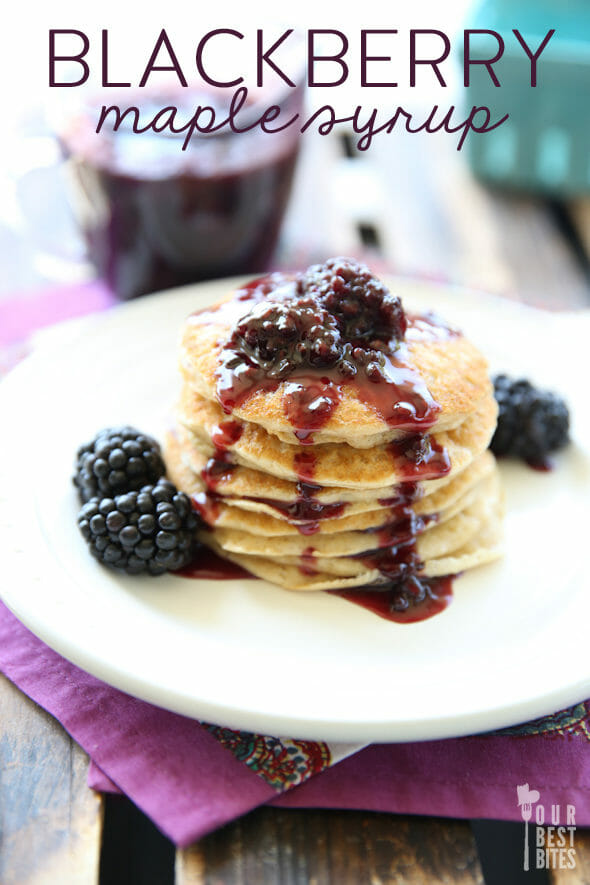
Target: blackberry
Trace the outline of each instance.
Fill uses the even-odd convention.
[[[562,399],[552,392],[537,389],[526,379],[513,380],[502,373],[494,378],[495,396],[499,407],[498,424],[489,448],[498,456],[510,455],[520,458],[535,466],[545,465],[547,455],[566,446],[569,441],[569,414],[567,406]]]
[[[401,584],[391,586],[391,599],[390,606],[392,611],[399,612],[403,612],[423,602],[430,593],[430,588],[428,584],[423,582],[414,574],[405,578]]]
[[[223,371],[247,386],[253,386],[263,373],[266,378],[284,380],[298,370],[335,370],[344,378],[360,377],[375,383],[386,381],[386,361],[383,351],[405,335],[406,319],[399,298],[393,297],[382,283],[373,276],[367,267],[351,259],[334,258],[321,265],[314,265],[293,280],[278,274],[255,281],[243,290],[245,296],[250,295],[256,302],[249,312],[236,323],[225,348]]]
[[[161,479],[154,485],[145,485],[141,489],[110,497],[93,497],[82,506],[78,516],[78,526],[90,549],[91,554],[103,564],[130,574],[147,573],[154,576],[181,568],[193,559],[197,546],[195,532],[198,522],[188,497],[167,480]]]
[[[243,354],[263,369],[271,377],[285,377],[300,366],[312,366],[318,368],[328,368],[336,364],[342,355],[340,335],[333,318],[323,309],[312,303],[266,301],[259,303],[237,323],[229,343],[229,347]]]
[[[400,299],[392,295],[384,284],[375,277],[365,265],[349,258],[334,258],[321,265],[313,265],[299,278],[298,287],[300,294],[311,296],[335,318],[340,332],[349,341],[376,339],[380,341],[400,340],[404,337],[407,323]]]
[[[73,481],[78,490],[81,501],[85,502],[95,496],[113,496],[126,491],[136,490],[147,484],[156,482],[166,471],[160,452],[160,447],[154,439],[129,426],[102,429],[91,442],[78,449]]]
[[[292,344],[299,338],[299,318],[293,309],[283,304],[270,302],[263,302],[256,305],[251,312],[241,319],[236,326],[234,336],[242,341],[246,348],[248,353],[255,358],[257,362],[264,363],[272,361],[279,361],[289,355]]]

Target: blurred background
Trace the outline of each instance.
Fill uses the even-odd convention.
[[[187,5],[171,0],[164,12],[106,1],[95,9],[66,2],[12,12],[12,36],[2,57],[3,135],[0,151],[0,306],[4,344],[18,342],[26,329],[178,283],[270,268],[298,268],[336,253],[362,256],[378,270],[437,279],[507,295],[548,308],[577,308],[589,304],[590,206],[590,8],[581,0],[491,0],[379,4],[371,0],[351,10],[331,0],[320,5],[304,0],[280,11],[264,2],[224,4],[222,13],[187,12]],[[322,138],[315,128],[297,141],[292,135],[199,138],[184,155],[176,138],[122,134],[98,141],[83,110],[85,95],[98,106],[93,90],[47,88],[48,29],[77,27],[90,37],[89,61],[94,81],[100,72],[100,30],[109,29],[109,67],[112,77],[137,83],[160,29],[165,27],[184,68],[192,71],[195,45],[211,26],[280,34],[282,27],[339,28],[349,36],[349,79],[337,89],[267,90],[259,101],[275,101],[294,111],[303,100],[307,115],[328,101],[345,114],[359,104],[389,117],[399,104],[421,123],[436,104],[443,113],[457,104],[454,121],[461,122],[472,105],[489,105],[494,120],[509,112],[510,120],[490,134],[469,134],[462,152],[456,150],[458,136],[445,133],[409,135],[399,124],[392,134],[377,135],[368,151],[358,151],[354,134],[341,126]],[[500,30],[507,41],[503,58],[495,67],[502,88],[494,88],[483,66],[475,67],[469,89],[463,88],[461,62],[462,30],[466,27]],[[418,68],[416,87],[409,87],[409,28],[440,29],[452,39],[452,58],[442,65],[447,84],[442,87],[429,66]],[[398,88],[359,88],[359,29],[398,29],[398,35],[374,45],[395,52],[391,63],[373,62],[372,76],[398,80]],[[538,88],[529,87],[530,63],[510,31],[515,26],[535,49],[549,28],[557,31],[538,61]],[[174,92],[166,93],[157,74],[152,75],[154,107],[174,102]],[[483,37],[472,40],[475,53],[494,54],[494,43]],[[130,90],[111,90],[110,100],[131,103]],[[233,44],[223,64],[239,64]]]

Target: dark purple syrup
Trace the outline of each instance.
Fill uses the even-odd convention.
[[[419,601],[400,609],[400,586],[395,584],[385,588],[372,587],[334,590],[328,592],[354,603],[370,611],[387,620],[399,623],[414,623],[428,619],[444,610],[452,602],[453,590],[453,576],[447,576],[439,578],[420,579],[424,592],[424,597]]]
[[[196,560],[174,573],[182,577],[205,580],[220,580],[255,579],[253,575],[241,567],[219,556],[208,548],[202,546]]]
[[[355,556],[369,569],[377,570],[391,582],[401,581],[415,574],[422,566],[416,547],[417,535],[424,529],[425,521],[414,513],[413,504],[418,494],[417,482],[405,482],[399,484],[396,489],[395,503],[391,510],[391,518],[388,523],[375,529],[366,530],[366,534],[375,540],[373,549]]]
[[[298,477],[299,481],[309,484],[314,478],[316,466],[316,457],[312,451],[296,451],[294,458],[294,469]]]
[[[231,302],[218,307],[220,320],[229,321],[234,331],[221,353],[221,363],[217,377],[217,398],[226,415],[241,406],[258,390],[275,391],[284,382],[283,407],[299,444],[312,444],[314,433],[327,423],[341,401],[346,387],[390,426],[411,433],[423,433],[435,424],[440,410],[418,372],[411,366],[408,348],[404,340],[388,342],[365,341],[344,345],[338,339],[338,330],[330,326],[326,332],[328,343],[321,351],[322,339],[312,340],[321,350],[310,350],[309,343],[303,356],[298,355],[296,344],[290,348],[288,336],[290,329],[286,325],[284,351],[278,352],[274,364],[268,351],[268,333],[262,329],[265,317],[260,318],[262,345],[255,347],[256,321],[247,317],[259,303],[277,304],[275,322],[297,322],[291,317],[280,317],[289,307],[295,318],[301,302],[303,315],[310,312],[311,297],[297,297],[297,277],[276,274],[253,281],[248,288],[244,287]],[[425,317],[411,317],[406,332],[406,338],[443,337],[458,334],[429,315]],[[301,321],[300,335],[310,337],[317,327],[310,328],[311,321],[305,315]],[[279,328],[271,342],[276,351],[281,336]],[[326,312],[318,306],[318,320],[325,322]],[[207,321],[207,310],[200,321]],[[235,332],[240,329],[245,339]]]
[[[451,469],[448,453],[427,432],[436,422],[440,409],[411,363],[403,332],[409,340],[436,340],[459,334],[432,315],[411,318],[408,325],[399,305],[378,282],[370,279],[366,269],[339,258],[298,278],[276,275],[254,281],[239,292],[234,300],[218,307],[233,330],[221,353],[221,366],[217,378],[217,398],[228,415],[259,390],[273,391],[284,384],[283,407],[300,446],[312,445],[314,432],[324,426],[338,406],[347,387],[401,435],[388,446],[398,475],[404,477],[392,496],[379,503],[391,509],[387,524],[367,531],[375,541],[370,550],[356,556],[369,569],[378,571],[385,580],[382,584],[332,592],[391,620],[410,623],[430,617],[449,605],[452,595],[452,578],[423,579],[418,576],[422,566],[415,541],[431,517],[417,517],[412,506],[418,495],[418,482],[445,476]],[[255,498],[277,509],[305,535],[319,531],[321,518],[335,518],[343,513],[344,504],[323,505],[315,497],[320,488],[314,481],[317,455],[310,449],[298,448],[294,456],[294,469],[298,479],[296,502],[280,502]],[[230,467],[227,449],[236,442],[235,422],[225,422],[213,433],[216,456],[204,471],[209,493],[199,507],[205,519],[213,518],[217,484]],[[375,338],[372,316],[390,319],[399,337],[388,342]],[[318,573],[313,547],[307,547],[300,558],[299,568],[306,576]],[[343,341],[340,335],[353,329],[358,341]],[[335,314],[326,314],[325,305],[331,304]],[[256,307],[271,294],[270,304]],[[359,280],[368,288],[359,293]]]
[[[214,526],[218,519],[220,510],[219,506],[222,500],[221,496],[213,492],[199,492],[191,496],[191,501],[193,508],[207,525]]]
[[[296,126],[270,136],[257,128],[241,133],[224,132],[217,135],[194,135],[186,151],[181,150],[184,134],[175,137],[169,133],[132,133],[126,120],[116,133],[107,124],[99,134],[95,133],[96,120],[90,115],[76,119],[59,138],[65,155],[76,160],[72,166],[85,210],[79,214],[90,257],[100,274],[119,298],[125,299],[195,281],[265,269],[274,250],[290,192],[299,144]],[[204,95],[189,88],[182,93],[141,96],[130,102],[138,106],[147,121],[164,105],[180,106],[187,120],[198,105],[215,102],[215,89]],[[282,107],[287,119],[300,108],[301,90],[290,90]],[[131,99],[119,96],[119,106],[128,107]]]
[[[318,573],[315,558],[315,550],[312,546],[306,548],[301,555],[300,560],[299,569],[301,573],[307,576],[313,576]]]
[[[435,424],[440,410],[416,370],[409,365],[407,351],[404,345],[400,345],[395,355],[383,355],[385,379],[374,382],[360,372],[353,378],[343,377],[338,366],[313,373],[309,371],[292,373],[286,383],[283,401],[286,416],[293,428],[294,433],[300,444],[312,444],[314,432],[324,427],[342,400],[344,388],[350,386],[358,399],[373,409],[380,418],[392,427],[414,433],[423,432]],[[218,375],[217,398],[226,415],[243,405],[256,390],[274,391],[278,388],[280,381],[265,374],[256,367],[229,357]]]
[[[451,468],[451,463],[447,451],[428,434],[408,434],[390,443],[389,447],[396,466],[396,471],[409,479],[416,480],[429,480],[441,477],[449,473]]]
[[[214,427],[211,433],[211,440],[215,448],[222,451],[226,450],[236,443],[240,438],[243,432],[243,425],[237,421],[224,421]]]
[[[243,425],[238,421],[227,420],[214,427],[210,435],[214,446],[214,454],[207,462],[200,474],[205,484],[207,491],[196,494],[192,496],[193,507],[207,524],[214,525],[219,513],[217,488],[231,477],[235,468],[231,452],[227,449],[238,441],[243,431]]]
[[[207,462],[205,466],[201,471],[201,476],[208,490],[215,492],[220,484],[230,478],[235,466],[229,448],[239,440],[243,431],[243,426],[240,422],[227,420],[214,427],[211,433],[211,440],[214,446],[214,454]]]
[[[283,400],[284,410],[287,417],[300,444],[305,445],[313,443],[313,432],[321,428],[328,420],[340,401],[341,393],[337,386],[326,377],[320,378],[310,378],[286,382]]]
[[[539,472],[551,472],[555,466],[553,462],[548,458],[541,460],[525,460],[528,467]]]
[[[314,492],[309,491],[318,489],[310,484],[298,482],[297,487],[297,497],[295,501],[288,502],[264,498],[246,498],[250,500],[267,505],[283,515],[291,522],[296,523],[300,522],[304,523],[313,522],[324,519],[333,519],[342,516],[346,508],[346,502],[323,503],[314,497]]]
[[[229,479],[232,475],[235,466],[232,461],[230,453],[222,453],[210,458],[201,472],[201,476],[206,484],[207,488],[213,491],[217,490],[220,484]]]

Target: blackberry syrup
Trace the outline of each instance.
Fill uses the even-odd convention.
[[[328,591],[333,595],[339,596],[364,608],[387,620],[399,623],[414,623],[425,620],[443,611],[451,603],[453,594],[452,587],[453,575],[430,579],[421,579],[420,583],[424,589],[424,597],[417,601],[404,607],[400,606],[400,600],[404,599],[397,584],[388,588],[370,587]]]
[[[205,580],[221,580],[254,579],[253,575],[241,567],[219,556],[208,548],[202,547],[198,559],[174,573],[182,577]]]
[[[274,392],[282,385],[284,411],[299,445],[294,454],[294,470],[298,477],[296,501],[285,502],[253,498],[274,508],[307,536],[319,531],[321,519],[341,516],[346,504],[323,504],[315,497],[320,488],[315,482],[316,457],[311,448],[315,432],[324,427],[349,391],[400,434],[387,448],[398,476],[403,477],[392,497],[378,503],[390,509],[388,523],[366,532],[371,535],[370,549],[356,557],[370,570],[380,572],[382,583],[331,592],[392,621],[408,623],[428,618],[445,608],[452,598],[452,577],[425,579],[418,576],[422,566],[415,541],[431,517],[417,517],[412,506],[419,494],[418,483],[447,475],[451,467],[448,453],[427,432],[436,422],[441,410],[411,362],[407,341],[437,340],[461,334],[431,314],[406,318],[398,313],[393,327],[402,336],[388,341],[370,339],[370,317],[360,295],[347,288],[343,299],[359,298],[359,315],[339,313],[339,294],[329,293],[338,315],[325,318],[326,295],[321,286],[324,276],[315,274],[321,288],[302,292],[302,278],[277,274],[254,281],[238,292],[235,298],[213,309],[221,320],[228,321],[234,330],[221,349],[216,394],[223,411],[229,415],[260,391]],[[230,448],[240,436],[233,437],[233,421],[227,421],[212,435],[216,453],[203,471],[209,508],[214,507],[217,487],[232,470]],[[307,576],[318,572],[313,546],[305,549],[298,568]],[[339,330],[362,329],[362,339],[343,343]],[[375,303],[377,288],[372,289],[366,302]],[[255,307],[268,299],[269,309]],[[203,502],[196,507],[208,518]],[[323,341],[320,322],[327,323]],[[215,512],[210,509],[208,515],[214,522]]]

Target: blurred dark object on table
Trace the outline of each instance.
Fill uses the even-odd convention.
[[[472,65],[466,104],[490,107],[494,121],[509,113],[509,119],[493,131],[469,140],[469,160],[476,175],[490,184],[560,196],[590,193],[590,118],[588,114],[588,96],[590,92],[590,6],[586,0],[538,0],[534,3],[523,0],[480,0],[467,14],[465,27],[492,30],[501,34],[505,43],[503,56],[492,66],[501,86],[495,86],[484,64]],[[499,45],[494,35],[471,35],[471,57],[490,60],[498,51]],[[556,29],[537,58],[537,86],[531,87],[531,61],[513,33],[517,28],[533,54],[537,52],[549,30]]]
[[[71,176],[74,209],[85,237],[91,261],[118,298],[127,299],[158,290],[210,278],[266,270],[275,247],[288,200],[299,147],[299,133],[295,126],[280,132],[265,133],[255,124],[250,131],[235,133],[226,127],[212,134],[194,133],[186,150],[181,150],[186,133],[156,132],[132,132],[133,115],[128,115],[115,133],[111,118],[96,135],[96,116],[102,102],[126,108],[134,104],[140,108],[142,122],[151,120],[161,108],[173,106],[179,109],[177,125],[190,119],[199,105],[214,107],[217,121],[225,120],[232,95],[226,90],[196,87],[172,92],[147,90],[141,95],[100,98],[68,119],[66,126],[57,130]],[[301,110],[303,88],[300,84],[273,95],[266,90],[255,96],[251,90],[241,114],[240,127],[255,123],[270,105],[277,104],[282,111],[276,127]]]

